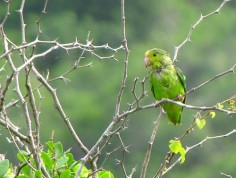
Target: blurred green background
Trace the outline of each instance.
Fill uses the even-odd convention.
[[[222,1],[186,0],[179,1],[173,0],[138,0],[134,1],[126,1],[126,21],[128,46],[130,51],[127,83],[122,101],[122,109],[127,110],[129,105],[133,100],[132,90],[135,77],[144,78],[148,72],[143,63],[144,54],[147,49],[158,47],[165,49],[173,56],[174,48],[184,40],[190,28],[198,19],[201,13],[204,15],[216,9]],[[81,63],[86,64],[92,62],[93,67],[80,68],[68,75],[70,82],[57,81],[52,84],[57,90],[64,109],[86,146],[91,148],[111,121],[114,114],[117,95],[120,87],[123,69],[124,52],[120,51],[114,55],[119,60],[101,60],[87,53]],[[48,2],[47,14],[42,17],[41,23],[43,32],[40,38],[44,40],[57,40],[62,43],[74,42],[76,37],[81,43],[85,43],[89,31],[94,45],[108,44],[113,48],[119,47],[122,41],[120,1],[116,0],[88,0],[72,1],[58,0]],[[191,38],[191,43],[187,43],[179,52],[177,65],[183,70],[187,79],[187,90],[199,85],[215,75],[227,70],[235,64],[236,48],[236,3],[233,1],[226,4],[219,15],[210,16],[196,28]],[[236,176],[235,166],[236,158],[236,146],[235,142],[236,136],[231,136],[223,139],[211,140],[187,154],[185,163],[177,166],[164,177],[169,178],[177,178],[222,177],[221,172]],[[129,173],[135,165],[137,169],[134,177],[139,177],[142,164],[146,151],[148,141],[152,131],[154,121],[159,113],[159,109],[150,109],[129,115],[128,128],[121,132],[125,145],[129,145],[129,152],[125,157],[125,165]],[[43,98],[41,109],[41,125],[42,143],[50,139],[53,129],[55,132],[54,139],[62,142],[67,149],[71,148],[76,158],[80,159],[83,155],[71,136],[63,121],[54,108],[52,99],[46,89],[40,89]],[[162,119],[154,145],[147,177],[152,177],[160,166],[168,150],[168,144],[169,140],[179,136],[190,126],[197,111],[185,109],[182,115],[182,125],[175,127],[168,123],[166,116]],[[234,95],[236,90],[236,75],[232,73],[220,78],[191,94],[187,98],[187,104],[202,106],[211,106]],[[190,146],[199,142],[207,136],[212,136],[227,133],[236,127],[236,116],[229,116],[218,112],[216,118],[207,120],[206,126],[201,131],[197,129],[184,139],[183,146]],[[58,76],[71,68],[81,52],[80,50],[72,51],[68,54],[62,50],[58,50],[36,61],[37,68],[44,73],[49,69],[51,78]],[[24,13],[26,27],[27,41],[35,40],[37,33],[37,26],[35,22],[39,17],[44,5],[44,1],[26,1]],[[5,26],[5,31],[9,38],[17,44],[21,42],[20,20],[18,10],[20,6],[20,1],[12,1],[10,8],[11,13]],[[115,159],[122,159],[122,150],[118,150],[106,161],[104,168],[114,173],[115,177],[124,177],[121,169]],[[1,141],[0,153],[6,153],[8,158],[14,162],[17,151],[13,144],[8,143],[5,137],[7,132],[1,127],[0,141]],[[12,120],[24,129],[25,125],[22,121],[23,115],[14,110],[10,112]],[[149,83],[146,81],[146,88],[149,96],[144,99],[142,104],[148,104],[154,101],[149,89]],[[0,1],[0,21],[5,16],[6,10],[5,2]],[[118,139],[114,138],[111,145],[106,151],[110,151],[120,144]],[[110,50],[97,51],[102,55],[108,55],[112,54]],[[41,45],[37,51],[45,50],[48,46]],[[1,77],[4,82],[7,72],[2,72]],[[0,49],[1,55],[3,51],[1,43]],[[142,87],[138,82],[138,91]]]

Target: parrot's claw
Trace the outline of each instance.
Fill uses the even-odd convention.
[[[155,107],[160,107],[161,106],[160,101],[156,100]]]
[[[183,101],[184,100],[184,96],[182,94],[178,94],[178,99],[179,101]]]
[[[166,113],[164,109],[162,108],[161,107],[162,113]]]

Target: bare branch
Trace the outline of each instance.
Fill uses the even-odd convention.
[[[19,137],[19,139],[23,142],[29,143],[28,137],[19,132],[19,128],[10,122],[8,118],[5,110],[3,109],[1,117],[4,119],[0,119],[0,124],[6,128],[9,129],[7,130],[13,134],[11,135],[17,136],[15,137]]]
[[[122,32],[123,38],[122,45],[125,51],[124,67],[123,76],[120,89],[118,94],[116,106],[115,115],[118,115],[120,111],[121,100],[125,87],[127,78],[128,64],[129,51],[126,36],[126,29],[125,12],[125,1],[123,0],[121,0],[121,10],[122,26]]]
[[[195,91],[199,89],[209,83],[220,77],[221,77],[227,74],[235,72],[236,66],[236,64],[234,64],[231,68],[219,74],[218,74],[215,76],[206,81],[198,86],[193,88],[188,91],[187,91],[185,95],[186,95]]]
[[[124,90],[126,82],[127,77],[128,63],[129,50],[128,49],[126,37],[125,16],[125,7],[124,0],[121,0],[121,8],[122,26],[123,40],[122,45],[125,50],[124,69],[123,76],[120,89],[118,94],[115,112],[115,117],[114,115],[113,120],[103,133],[102,135],[90,150],[84,158],[83,157],[78,171],[76,175],[76,178],[78,178],[79,177],[82,170],[82,168],[89,159],[90,156],[96,151],[98,147],[103,141],[111,131],[118,121],[117,117],[119,114],[120,110],[121,100]]]
[[[56,109],[57,109],[72,134],[78,144],[85,154],[87,154],[88,150],[82,142],[81,140],[76,133],[72,125],[69,120],[69,119],[65,113],[58,98],[56,91],[57,90],[51,87],[51,86],[41,74],[36,70],[34,66],[33,65],[32,70],[38,79],[48,90],[51,94],[54,100]]]
[[[5,23],[7,20],[10,14],[10,2],[12,1],[9,0],[4,2],[8,3],[7,4],[7,11],[5,16],[1,24],[0,23],[0,27],[1,31],[3,31],[3,27],[5,24]]]
[[[226,174],[222,172],[220,174],[224,176],[230,178],[234,178],[230,175]]]
[[[199,146],[201,146],[206,142],[210,140],[225,138],[230,136],[236,133],[236,129],[233,129],[233,130],[225,134],[223,134],[221,135],[208,137],[208,136],[204,139],[198,143],[189,147],[186,148],[186,153]],[[170,171],[175,166],[179,163],[180,163],[181,159],[181,157],[179,157],[175,162],[166,169],[163,173],[163,175]]]
[[[44,7],[42,11],[40,16],[36,22],[38,26],[38,34],[37,39],[39,36],[41,32],[42,34],[41,26],[40,22],[41,22],[43,15],[46,14],[47,4],[48,4],[48,0],[45,0]]]
[[[154,122],[154,126],[152,134],[148,144],[148,148],[146,154],[142,167],[140,178],[144,178],[146,177],[146,173],[149,163],[151,155],[153,145],[157,132],[158,129],[160,124],[161,114],[162,116],[162,112],[160,109],[160,113],[159,116],[158,116],[156,121]]]
[[[211,12],[210,13],[206,15],[202,15],[202,13],[200,17],[190,29],[187,36],[186,37],[182,43],[176,47],[175,46],[175,50],[173,59],[174,63],[177,59],[177,56],[179,51],[186,43],[191,41],[191,37],[193,32],[198,25],[204,20],[207,18],[208,18],[213,15],[218,14],[219,14],[220,11],[226,3],[230,1],[231,0],[224,0],[220,5],[215,11]]]
[[[26,43],[25,30],[26,25],[24,21],[24,15],[23,11],[24,11],[25,0],[22,0],[21,3],[20,9],[18,11],[20,14],[21,27],[22,39],[22,44],[25,44]]]

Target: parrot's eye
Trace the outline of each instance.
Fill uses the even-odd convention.
[[[155,57],[156,55],[154,52],[153,56]]]

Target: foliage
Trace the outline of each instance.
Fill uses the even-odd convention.
[[[70,150],[64,151],[63,146],[60,142],[55,142],[49,141],[44,144],[48,147],[46,151],[41,151],[40,154],[43,161],[41,166],[46,168],[47,172],[48,172],[50,177],[57,178],[74,178],[78,170],[81,161],[75,161],[73,155]],[[43,176],[41,171],[37,169],[35,161],[33,156],[23,150],[22,150],[16,155],[21,164],[16,173],[14,173],[14,170],[10,167],[9,162],[7,159],[0,162],[0,178],[11,178],[15,177],[22,178],[42,178]],[[115,178],[110,171],[101,170],[103,171],[98,171],[98,178]],[[80,176],[80,178],[85,178],[91,175],[92,171],[83,166]]]
[[[10,166],[9,164],[9,160],[4,160],[0,161],[0,177],[3,177],[7,172]]]
[[[169,145],[170,151],[176,154],[180,153],[181,157],[181,163],[184,163],[185,159],[185,150],[182,145],[180,141],[181,140],[170,140],[170,144]]]

